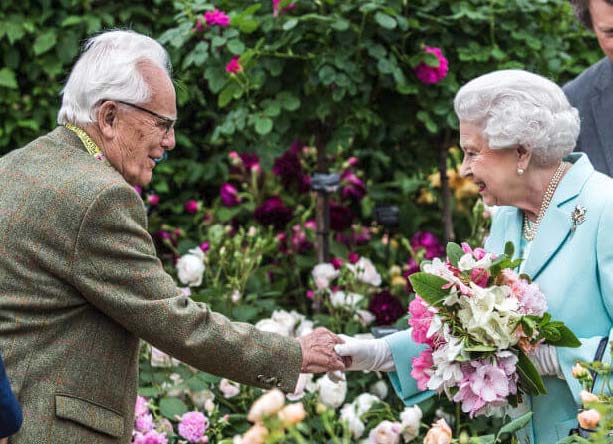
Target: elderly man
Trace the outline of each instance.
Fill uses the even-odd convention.
[[[572,105],[579,110],[581,122],[581,130],[576,149],[587,153],[591,161],[596,169],[608,175],[613,175],[613,48],[613,0],[571,0],[576,16],[583,25],[594,32],[600,46],[606,57],[593,65],[576,78],[564,86],[564,91]]]
[[[182,294],[158,260],[148,231],[144,205],[132,186],[149,184],[156,161],[175,146],[174,127],[177,112],[167,52],[153,39],[129,31],[111,31],[88,41],[66,84],[57,122],[62,126],[0,159],[0,349],[5,355],[7,371],[24,412],[23,429],[9,441],[15,444],[77,444],[128,443],[131,437],[137,385],[139,338],[199,369],[249,385],[293,391],[300,373],[345,369],[332,347],[342,341],[324,328],[297,340],[259,331],[249,324],[232,322]]]

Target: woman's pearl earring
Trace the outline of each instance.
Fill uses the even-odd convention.
[[[524,174],[525,170],[521,168],[517,168],[517,174],[518,176],[522,176]]]

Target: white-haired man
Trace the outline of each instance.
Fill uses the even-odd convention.
[[[132,186],[149,184],[156,161],[175,146],[174,125],[177,114],[169,61],[165,50],[151,38],[129,31],[110,31],[88,41],[65,86],[56,130],[3,157],[0,162],[0,345],[14,390],[23,407],[23,429],[9,441],[15,444],[67,444],[128,443],[131,439],[137,384],[139,338],[201,370],[247,384],[293,392],[300,372],[320,372],[345,368],[332,347],[342,340],[323,328],[297,340],[259,331],[249,324],[233,322],[185,296],[161,266],[146,228],[146,215],[142,201]]]
[[[594,32],[605,57],[567,84],[563,88],[571,104],[579,110],[581,121],[581,130],[577,145],[576,150],[586,152],[597,170],[609,175],[613,175],[613,127],[612,123],[613,109],[613,0],[571,0],[577,18],[586,28]]]

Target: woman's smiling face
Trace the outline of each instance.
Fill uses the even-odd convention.
[[[482,130],[478,125],[460,121],[460,143],[464,156],[460,171],[462,176],[469,178],[479,187],[479,191],[486,205],[513,205],[518,178],[517,173],[517,150],[511,148],[507,149],[491,149],[482,134]]]

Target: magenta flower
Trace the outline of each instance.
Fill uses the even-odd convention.
[[[401,301],[387,290],[383,290],[374,296],[369,303],[368,310],[374,314],[376,318],[376,325],[388,325],[392,324],[406,313],[405,309],[402,305]]]
[[[432,348],[424,349],[417,358],[412,358],[412,365],[411,376],[417,381],[417,385],[419,390],[427,390],[427,385],[430,379],[430,375],[428,371],[433,367]]]
[[[145,433],[136,432],[132,440],[132,444],[167,444],[168,440],[165,433],[161,433],[154,430],[152,430]]]
[[[226,66],[226,72],[233,74],[243,71],[243,67],[240,65],[239,60],[239,56],[236,56],[232,58],[232,59]]]
[[[283,7],[279,10],[279,6],[278,6],[281,1],[282,0],[272,0],[273,10],[273,16],[277,17],[278,15],[283,13],[289,10],[295,9],[295,5],[293,4]]]
[[[350,252],[348,255],[348,259],[349,263],[354,264],[355,264],[359,261],[360,255],[354,252]]]
[[[291,147],[280,156],[275,159],[272,171],[278,177],[280,177],[281,181],[285,187],[295,186],[299,193],[305,193],[309,191],[310,183],[310,178],[304,174],[300,160],[299,154],[301,151],[302,144],[298,142],[294,142]]]
[[[203,413],[195,411],[184,413],[178,427],[179,435],[191,442],[194,442],[198,440],[202,437],[209,426],[209,420]]]
[[[341,188],[340,192],[343,199],[347,199],[355,201],[359,201],[365,196],[366,192],[366,187],[363,181],[359,178],[352,172],[349,170],[345,170],[341,176]]]
[[[414,70],[416,75],[421,82],[427,84],[436,84],[446,77],[448,70],[448,60],[444,57],[440,48],[432,47],[425,47],[424,52],[434,54],[437,58],[439,62],[437,66],[430,66],[423,62],[416,66]]]
[[[194,200],[190,200],[186,202],[185,201],[184,208],[185,212],[189,214],[194,214],[198,211],[200,206],[198,202]]]
[[[293,233],[292,236],[292,243],[294,250],[299,253],[304,253],[309,250],[313,248],[313,244],[308,239],[305,230],[302,226],[298,225],[294,225],[292,228]]]
[[[353,221],[353,214],[351,209],[342,206],[335,202],[336,201],[330,200],[330,228],[336,231],[343,231],[349,228]]]
[[[254,213],[254,217],[261,225],[272,225],[277,229],[281,229],[286,226],[293,216],[293,210],[287,208],[283,202],[279,197],[275,196],[270,198],[257,208]]]
[[[312,290],[307,290],[306,295],[307,298],[309,299],[313,299],[314,297],[314,291]]]
[[[236,187],[229,183],[223,183],[220,188],[220,195],[223,205],[227,207],[231,207],[235,206],[240,203],[240,198],[238,194],[238,191]]]
[[[470,277],[473,282],[477,285],[483,288],[487,288],[490,275],[488,270],[481,268],[475,268],[471,271],[471,275]]]
[[[208,11],[203,15],[206,25],[210,27],[214,26],[227,27],[230,25],[230,20],[229,16],[224,13],[224,12],[217,9],[212,10],[214,11]]]
[[[136,185],[132,187],[134,188],[134,189],[140,196],[142,193],[142,188],[140,186]]]
[[[339,270],[342,266],[344,262],[342,258],[338,257],[333,257],[330,261],[330,262],[336,270]]]
[[[420,297],[416,295],[409,305],[409,309],[410,317],[408,321],[409,325],[413,327],[411,336],[415,342],[421,344],[427,344],[432,346],[434,343],[433,337],[428,338],[427,333],[430,327],[433,317],[433,313],[429,311],[425,301]]]
[[[205,254],[210,248],[210,243],[206,241],[200,244],[200,248]]]
[[[146,415],[150,413],[147,399],[139,395],[137,398],[135,406],[135,416],[139,416]]]
[[[141,415],[136,417],[135,420],[135,429],[140,432],[147,432],[153,429],[154,426],[153,422],[153,418],[151,414],[144,414],[146,415]]]
[[[358,165],[359,161],[359,160],[357,157],[353,156],[347,160],[347,162],[350,167],[354,167]]]
[[[425,249],[424,259],[432,259],[436,257],[442,257],[446,251],[436,235],[428,231],[418,231],[411,237],[410,242],[412,248],[417,253],[419,249]]]
[[[156,194],[151,194],[147,196],[147,203],[152,206],[154,206],[158,205],[160,201],[160,197]]]

